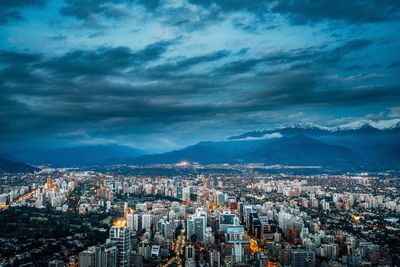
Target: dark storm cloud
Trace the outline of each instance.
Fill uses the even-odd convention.
[[[126,17],[127,13],[123,9],[119,9],[116,5],[121,4],[128,4],[133,1],[117,0],[87,0],[83,1],[79,0],[66,0],[64,6],[60,9],[60,13],[65,16],[70,16],[75,17],[79,19],[85,20],[89,20],[92,16],[97,15],[105,16],[105,17],[118,19]]]
[[[162,55],[174,41],[163,41],[151,44],[138,51],[133,51],[127,47],[106,48],[104,47],[93,50],[74,50],[63,55],[38,64],[38,67],[46,69],[58,75],[71,75],[75,76],[86,75],[110,75],[115,74],[129,67],[136,67],[141,66],[147,63],[160,58]]]
[[[324,1],[302,0],[280,0],[270,9],[274,13],[281,14],[289,18],[292,23],[299,24],[303,24],[329,20],[333,20],[342,21],[355,24],[362,23],[371,23],[395,20],[399,20],[400,16],[400,2],[396,0],[355,0],[351,1],[343,0],[328,0]]]
[[[143,73],[148,77],[157,77],[162,78],[160,77],[170,78],[170,75],[179,71],[188,70],[192,67],[203,63],[207,63],[215,61],[228,57],[231,53],[226,50],[216,51],[211,53],[205,54],[198,56],[188,57],[183,59],[179,59],[173,62],[165,63],[167,64],[162,64],[146,69]]]
[[[40,61],[42,57],[39,53],[23,53],[11,51],[0,51],[0,63],[4,65],[4,68],[0,69],[0,84],[8,82],[36,82],[37,80],[35,76],[32,72],[32,64]]]
[[[231,0],[190,0],[191,3],[209,8],[213,7],[211,6],[216,6],[220,8],[221,10],[229,12],[236,11],[248,11],[254,13],[262,13],[266,11],[268,6],[267,5],[268,1],[251,1]]]
[[[25,19],[21,13],[21,9],[25,8],[26,7],[40,7],[44,6],[46,1],[44,0],[4,0],[0,1],[0,24],[4,24],[12,21]]]
[[[353,52],[359,51],[366,48],[374,42],[367,39],[356,39],[354,40],[350,40],[333,49],[327,49],[323,47],[310,47],[298,49],[293,49],[286,51],[280,51],[272,52],[256,58],[248,58],[230,62],[216,69],[216,73],[223,74],[240,74],[248,72],[253,72],[256,67],[264,64],[265,67],[283,64],[297,64],[300,62],[308,62],[320,64],[334,64],[340,62],[347,55]]]
[[[24,64],[37,62],[41,57],[42,56],[38,54],[28,53],[23,53],[11,51],[6,51],[2,50],[4,51],[0,51],[0,62],[4,64]]]
[[[314,68],[301,71],[289,71],[284,73],[278,72],[268,76],[268,87],[252,94],[243,102],[244,106],[247,111],[272,110],[282,107],[286,107],[302,105],[307,106],[336,106],[367,105],[371,103],[388,102],[395,103],[400,100],[400,84],[385,86],[371,86],[360,89],[354,88],[352,84],[349,84],[342,81],[332,81],[327,78],[324,73]],[[256,79],[261,83],[265,81],[260,74]]]

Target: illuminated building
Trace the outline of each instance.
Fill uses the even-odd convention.
[[[226,232],[229,226],[230,227],[239,225],[239,220],[236,215],[232,213],[229,211],[223,211],[219,216],[219,230]]]
[[[47,188],[50,189],[52,184],[51,178],[50,174],[47,178]]]
[[[110,240],[116,245],[117,249],[117,266],[122,267],[126,267],[130,266],[130,252],[131,248],[130,239],[130,231],[126,226],[126,220],[122,219],[116,221],[110,230]]]

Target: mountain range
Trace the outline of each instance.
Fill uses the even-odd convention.
[[[205,141],[181,149],[159,154],[147,154],[141,150],[125,146],[113,145],[97,145],[70,147],[44,151],[30,149],[15,151],[0,151],[0,158],[23,161],[35,165],[50,165],[56,167],[74,167],[99,165],[128,164],[136,165],[147,164],[172,164],[184,161],[206,164],[221,163],[261,163],[267,165],[286,165],[319,166],[347,169],[372,169],[376,170],[391,169],[400,169],[400,119],[375,121],[363,120],[331,127],[327,127],[307,122],[296,122],[281,127],[244,133],[240,135],[232,136],[220,141]]]
[[[185,160],[190,162],[209,163],[262,163],[268,165],[280,164],[285,165],[313,165],[334,167],[348,169],[360,168],[369,169],[385,169],[389,168],[400,169],[400,119],[380,121],[359,121],[334,127],[326,127],[307,122],[297,122],[278,128],[249,132],[236,136],[229,137],[225,140],[216,142],[201,142],[183,149],[156,155],[145,155],[132,160],[136,164],[161,163],[174,163]]]
[[[24,163],[9,160],[1,159],[0,160],[0,173],[31,173],[39,170],[38,168],[28,165]]]

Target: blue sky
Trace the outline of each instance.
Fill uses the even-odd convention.
[[[379,120],[400,117],[400,4],[397,0],[333,1],[255,1],[169,0],[163,1],[83,0],[50,1],[42,0],[5,0],[0,2],[0,129],[0,146],[26,145],[57,146],[77,144],[118,143],[154,151],[174,149],[203,140],[216,140],[255,129],[269,128],[295,121],[309,121],[328,126],[366,118]]]

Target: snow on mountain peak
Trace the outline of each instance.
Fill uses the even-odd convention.
[[[327,127],[324,127],[311,122],[303,121],[298,121],[289,124],[281,128],[291,128],[296,129],[294,128],[301,129],[314,129],[327,130]]]
[[[319,125],[311,122],[303,121],[299,121],[288,124],[282,127],[275,128],[274,130],[281,130],[286,128],[297,129],[310,129],[328,131],[332,132],[345,131],[354,130],[358,130],[365,127],[371,127],[380,130],[388,130],[400,127],[400,118],[394,118],[396,119],[382,120],[369,120],[365,119],[330,127],[324,126]]]
[[[344,124],[334,127],[330,128],[334,131],[355,130],[356,130],[360,129],[364,127],[371,127],[380,130],[387,130],[392,129],[398,127],[400,122],[400,118],[395,118],[397,119],[383,120],[376,121],[374,120],[363,120],[355,121],[350,123]]]

